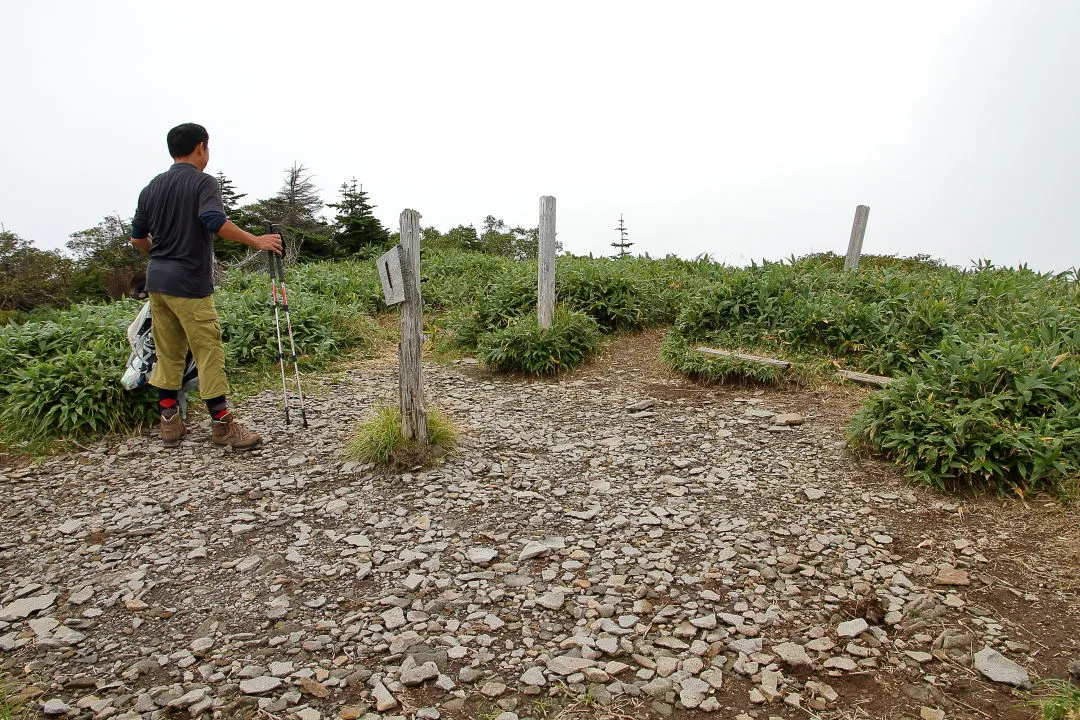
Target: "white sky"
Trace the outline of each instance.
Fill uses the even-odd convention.
[[[398,213],[408,206],[441,231],[494,214],[512,225],[536,225],[539,195],[557,196],[559,238],[570,252],[611,254],[619,214],[624,213],[634,251],[692,257],[703,252],[734,263],[828,250],[844,253],[856,204],[871,205],[865,253],[926,253],[966,267],[974,257],[1059,271],[1080,264],[1080,5],[1076,0],[903,2],[598,2],[320,2],[3,0],[0,4],[0,64],[4,101],[0,121],[0,223],[42,247],[55,247],[112,211],[130,217],[140,188],[169,165],[164,134],[180,122],[200,122],[211,132],[211,173],[222,169],[250,199],[273,196],[292,161],[307,164],[329,203],[343,181],[354,176],[367,188],[383,223],[396,230]]]

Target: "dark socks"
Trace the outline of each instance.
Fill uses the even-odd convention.
[[[178,403],[178,390],[169,390],[158,388],[159,409],[163,418],[169,419],[176,415],[179,410]]]
[[[222,395],[205,401],[211,416],[215,420],[219,420],[229,412],[226,396]]]

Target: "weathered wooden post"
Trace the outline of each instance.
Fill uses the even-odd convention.
[[[401,312],[401,336],[399,345],[400,401],[403,434],[407,439],[428,443],[428,430],[425,399],[422,378],[422,336],[423,324],[422,301],[420,289],[420,215],[417,211],[407,209],[400,214],[400,252],[402,273],[401,279],[404,295]]]
[[[845,270],[855,270],[858,268],[864,236],[868,220],[869,206],[863,205],[858,205],[856,209],[853,225],[849,241],[849,245],[844,267]]]
[[[538,323],[541,328],[550,328],[553,321],[555,298],[555,251],[556,199],[551,196],[541,196],[540,202],[538,265]]]

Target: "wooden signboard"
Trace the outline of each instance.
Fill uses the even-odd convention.
[[[377,265],[384,295],[384,299],[387,306],[393,306],[404,302],[406,298],[406,292],[402,269],[403,259],[403,247],[399,244],[377,259]]]

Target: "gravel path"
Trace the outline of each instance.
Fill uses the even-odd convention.
[[[995,546],[983,531],[946,535],[924,532],[926,517],[948,516],[957,506],[909,486],[874,462],[869,473],[847,452],[835,414],[793,395],[703,389],[669,377],[605,365],[556,383],[497,378],[464,364],[424,366],[430,395],[465,431],[461,447],[434,470],[390,474],[339,459],[341,446],[376,400],[395,398],[394,368],[370,363],[328,383],[309,403],[310,432],[280,426],[279,397],[267,392],[243,404],[242,419],[274,437],[271,446],[246,455],[211,450],[202,423],[179,451],[164,451],[152,435],[105,443],[31,467],[0,469],[5,502],[0,530],[0,678],[48,715],[129,720],[188,716],[298,718],[547,718],[579,712],[578,717],[754,717],[1007,717],[1013,690],[1043,672],[1033,654],[1080,657],[1074,640],[1044,634],[1036,642],[1022,621],[1000,616],[975,594],[992,585],[1021,606],[1034,604],[1050,591],[1013,587],[988,573]]]

